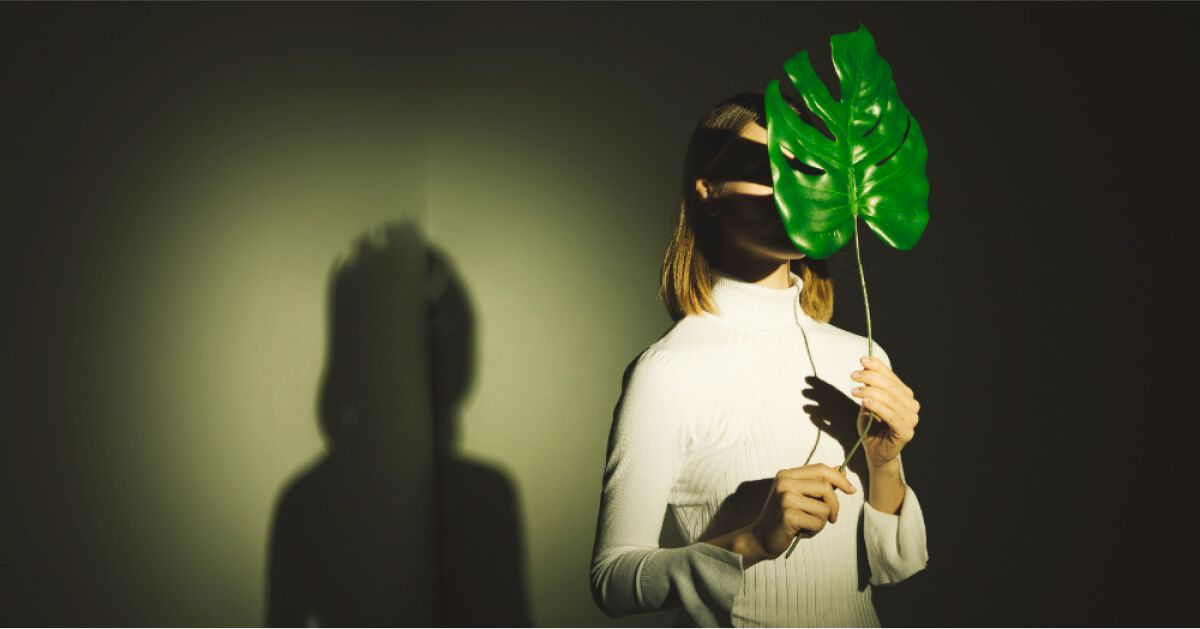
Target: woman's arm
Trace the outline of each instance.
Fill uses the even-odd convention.
[[[897,453],[894,459],[879,465],[873,464],[868,456],[869,492],[864,507],[864,534],[871,573],[869,581],[874,586],[897,583],[924,569],[928,561],[925,522],[915,493],[905,480],[901,454]],[[883,347],[876,343],[877,356],[890,372],[892,363]],[[911,389],[898,389],[893,386],[894,400],[903,403],[903,394],[911,395]],[[869,378],[872,388],[888,385],[877,378]]]
[[[871,487],[874,492],[877,484],[885,488],[897,482],[902,488],[901,498],[897,513],[893,513],[876,508],[871,502],[876,502],[872,497],[864,506],[864,535],[871,574],[869,582],[876,586],[896,583],[908,578],[925,568],[928,561],[925,521],[915,491],[905,481],[901,454],[897,459],[897,480],[885,479],[890,473],[882,472],[879,479],[872,470]]]
[[[598,606],[612,618],[681,606],[699,625],[728,625],[734,600],[744,585],[744,557],[734,550],[745,548],[745,538],[729,535],[679,548],[659,548],[662,519],[672,489],[682,469],[687,440],[686,422],[695,399],[686,367],[666,352],[648,349],[636,360],[617,406],[610,434],[596,538],[590,572],[592,595]]]
[[[899,458],[880,467],[868,466],[869,480],[869,504],[878,511],[885,514],[896,514],[900,511],[906,491],[905,485],[901,478]]]
[[[704,540],[704,543],[710,544],[742,556],[742,566],[746,571],[755,564],[768,558],[767,554],[756,536],[752,532],[753,523],[711,540]]]

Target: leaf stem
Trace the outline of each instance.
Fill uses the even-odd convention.
[[[868,338],[868,356],[873,356],[873,339],[868,295],[863,266],[861,261],[860,242],[858,230],[858,219],[854,218],[854,236],[856,259],[866,312],[866,319]],[[874,419],[874,413],[868,409],[867,413],[868,419],[867,424],[854,446],[848,454],[845,460],[839,468],[839,472],[844,470],[870,430]]]
[[[856,217],[854,223],[855,249],[858,268],[865,306],[868,337],[868,355],[873,357],[873,340],[868,297],[864,271],[861,260],[860,245],[858,233],[858,222]],[[867,424],[856,443],[847,456],[845,460],[838,468],[839,472],[843,472],[865,437],[869,432],[874,420],[874,412],[867,410],[868,418]],[[785,559],[790,557],[801,537],[798,533],[793,539],[785,554]]]

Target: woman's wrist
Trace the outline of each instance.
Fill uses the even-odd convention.
[[[743,556],[743,568],[748,569],[755,564],[769,558],[766,553],[753,529],[753,525],[749,525],[736,531],[737,535],[735,536],[731,550]]]
[[[875,465],[868,461],[868,472],[872,475],[878,474],[887,475],[899,475],[901,463],[898,457],[897,457],[882,465]]]
[[[888,514],[897,515],[901,507],[906,493],[905,485],[900,472],[900,463],[898,458],[880,467],[870,467],[869,472],[869,485],[870,489],[867,502],[878,511]]]
[[[743,570],[748,569],[756,563],[768,558],[756,536],[753,531],[753,524],[733,531],[721,536],[704,542],[743,556],[742,562]]]

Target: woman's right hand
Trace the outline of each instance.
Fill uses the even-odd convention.
[[[836,522],[840,505],[833,489],[839,488],[848,493],[856,493],[856,489],[843,472],[824,464],[812,464],[806,466],[781,470],[776,475],[775,482],[758,518],[749,528],[767,559],[774,559],[786,551],[798,533],[810,538],[820,532],[827,522]]]

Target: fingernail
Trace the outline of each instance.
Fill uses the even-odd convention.
[[[865,356],[861,358],[861,362],[864,364],[869,364],[872,358]]]

